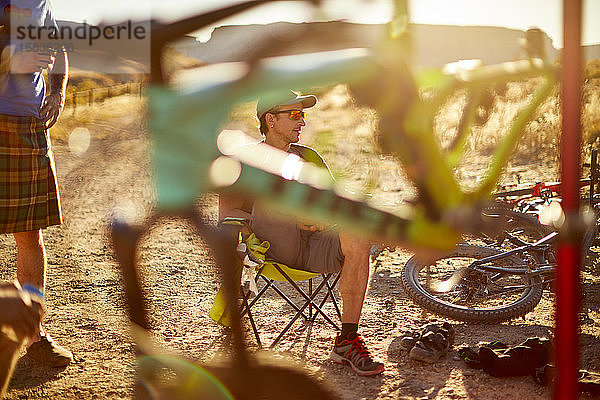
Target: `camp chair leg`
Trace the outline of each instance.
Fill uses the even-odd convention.
[[[273,281],[267,281],[267,283],[257,294],[251,302],[250,302],[248,307],[250,308],[259,300],[262,295],[266,290],[273,285]],[[242,313],[242,318],[245,314],[246,313]]]
[[[304,291],[295,285],[294,281],[288,279],[287,275],[280,271],[285,278],[294,286],[299,293],[304,296],[306,301],[304,304],[280,333],[272,343],[269,348],[273,348],[281,339],[290,328],[300,315],[303,315],[303,310],[312,303],[317,311],[320,312],[327,321],[339,330],[334,322],[325,314],[323,312],[320,308],[317,307],[313,300],[317,295],[325,284],[326,281],[321,282],[315,291],[312,297],[308,297]]]
[[[329,284],[329,282],[326,283],[327,287],[328,294],[331,296],[332,302],[339,318],[341,322],[341,311],[336,298],[333,291],[341,276],[341,272],[337,272],[337,274],[332,285]]]
[[[338,306],[337,301],[333,292],[333,289],[339,280],[340,274],[338,273],[332,285],[330,285],[329,280],[335,273],[331,273],[327,274],[322,274],[321,277],[325,283],[327,287],[327,292],[319,304],[319,308],[322,308],[330,296],[339,319],[341,320],[341,313]],[[312,317],[311,322],[314,322],[317,316],[316,312]],[[335,328],[337,329],[337,325]]]
[[[294,301],[288,298],[277,286],[273,285],[272,285],[272,289],[276,291],[295,311],[301,313],[302,317],[307,321],[311,321],[310,320],[300,309],[294,302]],[[272,284],[273,282],[273,281],[263,276],[263,279],[267,281],[271,281]],[[295,289],[301,292],[304,293],[304,291],[298,287]]]
[[[265,284],[259,291],[254,298],[250,300],[250,291],[242,291],[242,301],[240,315],[243,316],[247,313],[253,333],[259,348],[263,349],[263,346],[257,324],[252,314],[251,309],[270,287],[297,312],[289,322],[273,341],[268,348],[274,348],[301,315],[308,322],[314,322],[319,314],[335,329],[339,331],[339,327],[322,309],[322,308],[330,296],[334,303],[334,307],[340,319],[341,318],[338,304],[333,293],[333,289],[339,280],[339,273],[337,274],[332,286],[330,280],[334,274],[314,274],[312,278],[308,279],[308,293],[303,289],[277,263],[270,264],[296,291],[304,300],[301,306],[289,297],[275,284],[275,280],[280,280],[279,276],[274,280],[262,274],[265,264],[256,271],[255,283],[262,278]],[[317,297],[325,286],[327,290],[323,297],[318,305]],[[315,277],[320,275],[322,280],[318,286],[313,280]],[[309,307],[308,312],[305,307]]]
[[[251,327],[259,347],[261,349],[263,348],[257,328],[249,306],[247,300],[249,296],[249,292],[247,292],[243,294],[242,306],[242,311],[247,312],[249,321],[250,321]]]
[[[313,278],[312,278],[308,280],[309,291],[308,295],[312,297],[313,292],[312,289]],[[312,321],[314,320],[312,310],[312,305],[309,305],[309,320]],[[316,316],[316,311],[315,313],[315,318]]]
[[[327,283],[331,275],[332,274],[321,274],[320,277],[321,277],[323,282],[327,285]],[[329,293],[326,293],[321,301],[319,305],[319,308],[322,308],[329,296]],[[316,311],[314,315],[312,315],[310,322],[314,322],[315,321],[318,314],[317,315]],[[310,304],[309,307],[311,307]]]
[[[310,288],[312,295],[303,307],[299,307],[275,285],[273,280],[261,275],[259,275],[266,283],[264,286],[250,303],[248,304],[249,292],[243,293],[242,302],[242,309],[240,313],[242,317],[247,313],[255,337],[259,348],[263,348],[259,333],[252,315],[250,309],[268,288],[271,288],[279,294],[296,312],[290,323],[283,329],[278,336],[269,347],[270,348],[274,347],[279,342],[283,336],[289,329],[299,316],[302,316],[306,321],[311,321],[304,312],[305,307],[311,305],[316,308],[317,308],[316,304],[312,301],[323,287],[325,282],[322,282],[320,286],[314,291]],[[305,292],[300,288],[295,285],[295,289],[306,299],[307,297]],[[334,328],[339,330],[339,328],[333,323]],[[317,314],[316,314],[312,318],[313,322]],[[327,315],[323,314],[327,320]],[[332,322],[330,319],[329,321],[330,325]]]
[[[278,271],[304,298],[306,300],[311,304],[315,306],[317,312],[318,312],[324,317],[326,321],[330,323],[332,326],[337,327],[337,325],[319,308],[317,306],[310,297],[308,297],[306,293],[300,288],[298,286],[278,265],[274,264],[274,266]],[[326,281],[323,281],[314,292],[318,294],[322,287],[325,285]],[[305,303],[301,309],[303,310],[308,304]]]
[[[323,298],[319,304],[319,308],[323,307],[326,301],[329,296],[329,293],[325,293],[325,294]],[[315,321],[318,314],[315,312],[312,316],[311,314],[311,318],[310,322],[314,322]],[[327,280],[330,278],[323,276],[322,277],[323,280]],[[312,305],[309,305],[309,307],[312,307]]]

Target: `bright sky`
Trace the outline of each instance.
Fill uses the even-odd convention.
[[[463,25],[483,25],[502,26],[524,30],[532,26],[540,27],[553,39],[555,47],[562,47],[562,0],[409,0],[411,19],[413,23]],[[238,2],[234,0],[144,0],[133,2],[118,0],[51,0],[58,19],[81,21],[85,20],[89,23],[96,24],[103,20],[107,22],[114,22],[130,19],[145,20],[152,17],[158,20],[170,21],[204,11],[212,10],[221,6]],[[296,22],[327,19],[347,19],[364,23],[382,23],[389,20],[391,13],[390,0],[325,0],[324,11],[316,11],[306,4],[298,2],[283,2],[259,7],[219,24],[245,24],[254,23],[263,24],[282,20]],[[584,0],[584,13],[583,44],[600,44],[600,24],[596,21],[600,15],[600,0]],[[206,40],[211,29],[199,33]],[[147,7],[139,6],[147,3]]]

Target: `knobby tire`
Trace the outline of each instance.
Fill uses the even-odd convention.
[[[418,305],[431,312],[447,318],[470,323],[484,323],[488,324],[504,322],[524,315],[533,310],[541,299],[543,288],[540,277],[526,276],[522,279],[527,287],[516,301],[498,306],[482,308],[465,306],[451,303],[438,298],[430,293],[419,281],[419,274],[427,265],[419,261],[415,255],[407,261],[402,271],[402,284],[407,295]],[[465,244],[457,246],[455,250],[437,261],[458,257],[475,258],[479,259],[501,253],[502,251],[494,248]],[[513,265],[522,267],[522,260],[514,256],[507,259]]]

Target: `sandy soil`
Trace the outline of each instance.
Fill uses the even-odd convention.
[[[45,325],[58,342],[73,351],[76,361],[64,369],[47,369],[24,356],[20,359],[8,393],[8,399],[95,399],[132,398],[135,366],[134,346],[125,312],[119,273],[108,237],[108,222],[116,207],[125,210],[135,207],[141,215],[149,209],[152,202],[148,153],[149,146],[138,110],[135,106],[130,112],[111,117],[93,118],[85,123],[92,137],[90,149],[81,156],[74,155],[63,138],[54,142],[65,220],[63,225],[49,228],[45,233],[48,257],[47,313]],[[343,399],[543,399],[551,397],[551,391],[534,383],[531,377],[494,379],[481,371],[469,369],[457,357],[454,349],[442,360],[432,365],[411,361],[398,345],[403,332],[436,319],[413,304],[402,291],[399,274],[411,252],[398,249],[382,254],[373,266],[372,277],[361,323],[361,331],[372,353],[386,364],[383,375],[372,378],[356,377],[350,369],[332,363],[328,357],[335,331],[321,321],[309,326],[297,321],[288,336],[273,351],[278,355],[287,357],[326,384]],[[218,285],[214,265],[203,241],[192,233],[184,221],[169,218],[153,230],[141,246],[142,272],[150,302],[152,331],[159,344],[191,359],[210,361],[227,347],[224,330],[207,317]],[[515,345],[530,336],[548,336],[552,334],[553,294],[546,292],[536,310],[524,318],[498,325],[479,326],[456,323],[456,345],[496,340]],[[587,273],[583,278],[587,316],[581,327],[581,365],[586,368],[600,372],[600,315],[598,311],[600,284],[597,274]],[[289,310],[273,296],[268,296],[268,305],[258,315],[265,339],[272,338]],[[5,236],[0,239],[0,279],[13,279],[16,254],[13,238]],[[510,172],[541,175],[542,179],[553,179],[556,169],[536,162],[532,164],[512,162]],[[207,194],[198,203],[213,222],[216,218],[216,196]],[[393,179],[402,173],[395,171],[382,195],[392,198],[399,183]],[[481,163],[474,161],[461,172],[462,176],[476,176]],[[125,104],[131,108],[131,100],[124,97],[112,101]],[[324,100],[321,118],[326,118],[328,107]],[[348,143],[349,152],[357,144]]]

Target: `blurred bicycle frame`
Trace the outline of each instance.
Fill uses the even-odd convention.
[[[148,339],[143,331],[150,328],[136,264],[137,245],[150,226],[158,221],[161,215],[177,215],[186,217],[212,248],[221,271],[228,303],[233,311],[232,320],[234,355],[231,368],[215,373],[235,395],[254,398],[241,390],[250,378],[261,381],[258,376],[266,371],[253,361],[246,350],[238,316],[230,266],[236,262],[232,243],[214,227],[210,226],[194,205],[197,197],[206,192],[243,192],[282,212],[319,222],[336,223],[342,228],[382,241],[421,250],[448,251],[460,240],[461,232],[479,232],[482,222],[480,216],[525,126],[557,82],[557,68],[537,56],[541,51],[532,51],[529,59],[489,66],[461,62],[448,67],[415,72],[410,66],[410,29],[406,1],[395,0],[396,15],[389,25],[389,36],[375,49],[350,49],[306,55],[264,58],[271,50],[271,42],[256,50],[238,73],[223,65],[217,79],[204,86],[183,92],[168,87],[161,60],[162,53],[169,42],[217,21],[269,1],[248,1],[167,25],[155,24],[152,34],[151,83],[147,90],[151,133],[154,146],[153,163],[157,193],[156,211],[143,226],[133,226],[121,221],[113,221],[113,235],[117,257],[122,267],[130,316],[137,328],[141,359],[156,350],[144,345]],[[378,113],[385,150],[395,155],[418,192],[418,201],[413,208],[391,211],[371,207],[360,194],[352,196],[322,179],[319,171],[302,162],[295,163],[293,175],[285,174],[286,154],[272,153],[279,162],[269,170],[250,154],[230,151],[231,139],[219,134],[221,124],[235,104],[261,97],[274,97],[281,88],[304,89],[333,82],[347,83],[358,103],[374,108]],[[484,93],[490,86],[532,77],[543,77],[543,82],[515,119],[509,131],[496,148],[486,176],[475,190],[464,192],[452,172],[464,156],[466,140]],[[469,92],[469,100],[464,108],[459,131],[453,147],[444,153],[440,149],[434,133],[433,120],[448,97],[459,90]],[[183,371],[180,362],[170,362],[154,358],[153,363]],[[433,97],[425,101],[420,98],[419,90],[432,89]],[[287,376],[297,378],[296,383],[310,379],[286,370]]]

